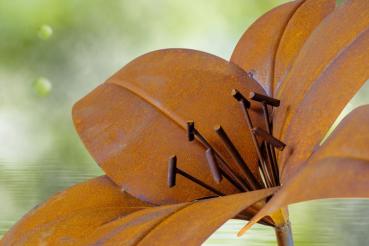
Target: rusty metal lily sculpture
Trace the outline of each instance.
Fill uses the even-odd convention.
[[[279,245],[293,245],[287,206],[292,203],[314,199],[348,197],[369,197],[369,106],[360,107],[347,116],[325,142],[321,143],[327,132],[348,101],[369,77],[369,4],[368,0],[350,0],[337,7],[333,0],[306,0],[287,3],[272,10],[256,21],[241,38],[229,62],[215,56],[194,50],[174,49],[154,51],[135,59],[77,103],[73,109],[73,117],[76,128],[86,147],[107,175],[75,186],[51,198],[47,202],[25,215],[3,238],[2,245],[37,245],[42,242],[52,245],[76,244],[149,245],[199,245],[220,226],[231,218],[250,220],[249,224],[240,230],[240,236],[253,224],[258,222],[275,228]]]

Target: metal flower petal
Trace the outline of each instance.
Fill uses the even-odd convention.
[[[44,203],[36,207],[25,215],[11,230],[6,233],[2,239],[2,245],[38,245],[43,244],[56,245],[75,244],[79,243],[82,238],[92,232],[97,226],[109,222],[113,219],[151,206],[150,204],[140,201],[124,192],[106,176],[101,176],[83,183],[78,184],[50,198]]]
[[[204,241],[219,227],[229,219],[235,216],[252,204],[273,194],[277,188],[238,194],[224,197],[171,205],[165,205],[157,207],[152,207],[148,204],[140,201],[123,192],[106,177],[100,177],[84,183],[79,184],[51,198],[46,202],[28,213],[4,237],[2,241],[3,245],[38,245],[42,244],[53,245],[118,245],[172,245],[199,245]],[[181,237],[177,237],[180,232]]]
[[[263,93],[262,88],[242,70],[236,66],[217,57],[198,51],[183,49],[170,49],[151,52],[136,59],[128,64],[104,83],[76,104],[73,109],[73,117],[76,128],[87,149],[110,178],[134,196],[156,204],[163,204],[188,201],[215,194],[180,177],[176,187],[169,189],[167,183],[167,164],[170,157],[176,154],[179,167],[183,170],[226,194],[240,192],[225,179],[219,184],[212,180],[205,153],[209,146],[242,176],[241,168],[234,163],[226,148],[214,130],[214,126],[220,124],[243,156],[249,168],[255,177],[259,175],[256,155],[250,132],[246,125],[239,104],[230,96],[233,88],[247,95],[252,91]],[[194,142],[189,142],[186,136],[188,120],[194,120],[196,130],[209,144],[203,144],[197,137]],[[263,121],[260,104],[252,102],[250,113],[255,126],[263,125]]]
[[[185,245],[194,246],[201,245],[214,231],[228,220],[250,205],[273,194],[277,188],[237,194],[224,197],[209,199],[195,202],[172,205],[168,205],[142,210],[124,217],[115,220],[99,227],[90,235],[85,239],[84,244],[89,245],[101,244],[108,245],[115,245],[119,244],[124,245]]]
[[[317,80],[313,84],[308,93],[306,93],[303,100],[298,107],[282,139],[289,144],[285,152],[281,154],[281,159],[280,163],[286,167],[283,171],[283,176],[287,176],[287,172],[293,172],[293,169],[298,168],[299,163],[309,157],[312,151],[317,148],[329,129],[345,106],[352,97],[369,78],[369,29],[359,35],[352,44],[344,50]]]
[[[295,115],[296,111],[307,93],[311,92],[312,85],[333,68],[337,64],[336,62],[344,52],[350,52],[349,50],[355,48],[355,41],[369,28],[369,2],[365,0],[354,0],[348,1],[341,5],[320,24],[311,35],[301,50],[292,67],[286,75],[276,97],[282,99],[281,106],[276,110],[274,122],[274,132],[278,138],[282,140]],[[340,87],[331,87],[332,90],[340,90]],[[360,79],[353,83],[363,83]],[[354,74],[352,80],[356,79]],[[335,95],[333,91],[329,94]]]
[[[275,8],[265,14],[249,27],[238,42],[234,50],[230,60],[248,72],[252,74],[255,79],[260,83],[268,94],[272,96],[272,86],[275,57],[278,47],[279,42],[282,36],[288,22],[296,10],[304,1],[294,1],[282,5]]]
[[[284,77],[292,67],[296,57],[310,35],[321,22],[323,20],[335,9],[336,1],[334,0],[305,0],[296,10],[289,20],[280,39],[275,56],[275,60],[273,76],[273,95],[277,95],[279,87],[284,82]]]
[[[289,244],[292,240],[289,228],[287,204],[314,199],[337,197],[368,197],[369,154],[369,106],[359,108],[349,115],[322,146],[317,146],[346,103],[369,77],[369,2],[365,0],[350,0],[335,9],[333,0],[307,0],[290,2],[274,9],[255,22],[239,41],[230,62],[203,52],[185,49],[170,49],[151,52],[135,59],[77,103],[73,109],[73,118],[77,131],[88,150],[107,175],[69,189],[27,215],[5,236],[2,242],[38,243],[40,239],[52,243],[114,244],[118,242],[127,245],[198,245],[229,218],[255,216],[240,234],[265,216],[270,215],[263,223],[276,227],[279,245]],[[171,204],[152,208],[151,204]],[[276,148],[283,153],[276,156]]]
[[[295,58],[308,37],[315,28],[335,7],[335,0],[307,0],[305,1],[294,1],[284,4],[273,9],[258,19],[243,35],[237,45],[231,57],[231,61],[252,74],[258,82],[262,84],[264,88],[269,95],[274,95],[278,89],[283,80],[284,75],[290,68]]]
[[[294,173],[290,173],[282,187],[273,197],[257,214],[243,230],[241,230],[240,235],[244,232],[254,223],[266,215],[270,214],[279,208],[293,203],[315,199],[330,198],[369,198],[369,138],[368,134],[369,130],[369,104],[356,109],[347,116],[345,118],[326,141],[311,157],[308,161],[303,163]]]

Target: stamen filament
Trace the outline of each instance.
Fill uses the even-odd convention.
[[[267,143],[266,142],[266,147],[267,153],[269,160],[271,168],[273,175],[273,180],[275,184],[276,185],[280,185],[279,176],[279,168],[277,162],[275,151],[274,147],[271,145]],[[272,135],[271,124],[267,104],[265,101],[262,102],[263,106],[263,111],[264,115],[265,123],[266,128],[269,134]]]
[[[261,187],[259,183],[243,159],[239,152],[230,139],[222,127],[220,125],[215,127],[216,132],[223,141],[227,148],[227,149],[232,156],[239,165],[244,172],[246,176],[247,180],[247,184],[251,190],[255,190]]]
[[[286,144],[282,142],[276,138],[274,137],[264,130],[260,128],[256,127],[257,128],[253,128],[252,131],[254,134],[260,137],[265,141],[280,150],[283,150],[286,145]]]
[[[188,133],[188,137],[192,135],[197,137],[202,144],[207,148],[205,149],[212,149],[218,163],[222,171],[222,175],[231,183],[237,188],[241,191],[248,191],[247,187],[242,180],[242,178],[233,171],[221,155],[221,154],[216,151],[209,143],[204,136],[202,136],[200,132],[195,128],[194,123],[193,121],[189,121],[188,123],[187,121],[188,126],[188,130],[192,132],[190,133],[192,134]],[[191,141],[195,140],[193,138]]]
[[[210,171],[214,180],[218,183],[220,183],[222,179],[222,176],[219,170],[218,165],[215,160],[214,154],[212,149],[210,148],[208,148],[205,152],[206,159],[207,159]]]
[[[259,94],[255,92],[251,92],[249,95],[249,98],[252,100],[260,102],[264,102],[269,105],[275,107],[279,107],[280,103],[280,100],[267,96],[260,94]]]
[[[232,157],[245,175],[241,175],[230,167],[230,165],[226,162],[224,157],[215,149],[211,145],[207,140],[195,127],[194,121],[187,121],[187,136],[189,141],[193,141],[196,139],[206,148],[205,155],[212,176],[215,182],[219,184],[223,176],[235,187],[241,192],[245,191],[256,190],[265,187],[272,187],[280,185],[278,164],[275,152],[275,147],[282,151],[286,145],[281,141],[272,135],[272,123],[269,116],[268,105],[275,107],[280,106],[280,100],[253,92],[249,96],[251,100],[261,102],[265,120],[266,131],[258,127],[254,127],[250,115],[249,110],[252,104],[235,88],[232,92],[233,97],[240,103],[243,114],[251,135],[252,140],[255,147],[258,159],[258,165],[261,181],[254,175],[244,160],[242,156],[225,131],[220,125],[215,127],[215,131],[221,139]],[[213,187],[194,177],[181,169],[177,168],[177,157],[174,155],[168,159],[168,186],[172,187],[176,185],[176,178],[177,174],[189,180],[219,196],[224,196],[225,194]],[[273,224],[273,223],[265,219],[266,223]],[[211,197],[199,198],[202,199],[207,199]]]
[[[174,156],[170,157],[168,161],[168,185],[170,188],[176,185],[176,174],[178,174],[201,186],[206,189],[220,196],[224,196],[225,194],[221,192],[209,185],[194,177],[182,170],[178,168],[177,167],[177,158],[174,154]]]
[[[268,144],[268,143],[264,141],[263,143],[265,152],[267,157],[266,160],[269,160],[265,163],[267,164],[268,172],[269,173],[270,173],[271,180],[273,184],[273,186],[275,186],[277,185],[276,178],[277,173],[275,173],[274,169],[273,165],[274,166],[272,157],[271,148],[272,146]]]
[[[269,187],[266,168],[265,167],[263,163],[264,163],[264,159],[262,156],[259,144],[254,133],[252,132],[253,126],[248,110],[251,104],[250,103],[238,90],[234,89],[233,88],[232,94],[235,99],[240,103],[244,114],[244,117],[248,126],[249,130],[251,134],[252,140],[254,144],[259,160],[259,167],[260,165],[262,171],[261,174],[263,175],[266,187]]]

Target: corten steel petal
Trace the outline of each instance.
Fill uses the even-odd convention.
[[[301,50],[289,72],[286,75],[276,97],[282,99],[280,107],[276,111],[274,122],[274,132],[277,138],[282,139],[290,123],[305,95],[309,91],[311,87],[329,68],[335,64],[336,59],[345,51],[352,47],[353,42],[360,37],[360,34],[367,30],[369,25],[369,1],[365,0],[354,0],[346,2],[338,7],[330,15],[326,17],[310,36]]]
[[[284,139],[288,144],[285,150],[281,155],[281,163],[285,163],[283,173],[283,177],[288,176],[288,172],[293,172],[293,169],[297,168],[299,163],[307,158],[319,144],[322,140],[335,120],[348,102],[357,91],[369,78],[369,30],[366,30],[346,50],[342,52],[336,60],[312,86],[311,90],[307,93],[298,108],[285,134]]]
[[[15,245],[81,245],[80,242],[85,238],[96,230],[100,225],[108,223],[117,218],[121,218],[137,210],[133,209],[129,209],[121,207],[102,207],[100,208],[94,208],[71,213],[60,217],[48,223],[36,227],[35,229],[25,233],[26,234],[16,239]]]
[[[272,87],[275,57],[279,43],[288,22],[296,10],[304,1],[293,1],[277,7],[268,12],[261,17],[246,30],[237,44],[234,50],[230,60],[248,72],[251,72],[256,80],[260,83],[268,94],[272,96]]]
[[[48,242],[51,245],[67,243],[75,243],[97,226],[110,221],[111,219],[128,214],[141,209],[150,207],[150,204],[140,201],[124,192],[106,176],[102,176],[83,183],[78,184],[52,197],[26,214],[11,230],[4,235],[2,242],[5,245],[37,245]]]
[[[119,244],[126,245],[183,245],[194,246],[201,245],[214,231],[228,220],[250,205],[273,194],[279,188],[274,188],[232,195],[189,203],[163,206],[142,210],[107,224],[101,226],[89,237],[83,243],[89,245],[101,244],[106,245],[115,245]]]
[[[188,201],[214,194],[181,177],[177,181],[175,188],[167,188],[167,161],[170,156],[177,155],[179,168],[227,194],[233,193],[237,190],[224,179],[220,184],[216,184],[212,179],[205,156],[206,148],[197,141],[188,143],[186,132],[186,120],[194,120],[196,128],[207,138],[210,143],[228,162],[236,170],[241,170],[236,165],[213,129],[215,125],[221,124],[239,150],[254,175],[258,177],[257,158],[249,131],[244,122],[243,115],[238,103],[231,96],[232,89],[236,88],[246,95],[252,91],[263,93],[263,89],[240,68],[220,58],[198,51],[183,49],[170,49],[151,52],[136,59],[127,65],[75,105],[73,109],[73,117],[76,128],[88,150],[110,178],[134,196],[146,201],[159,204]],[[259,104],[252,103],[251,114],[255,125],[264,125]]]
[[[369,129],[369,104],[356,109],[347,116],[344,119],[326,141],[311,157],[308,161],[303,163],[295,172],[294,174],[290,173],[281,189],[274,196],[257,214],[244,229],[240,232],[241,234],[262,217],[271,213],[275,210],[286,205],[302,201],[326,198],[369,198],[369,139],[368,135]]]
[[[255,215],[247,226],[241,230],[240,235],[265,216],[272,216],[262,223],[275,226],[279,245],[290,245],[292,240],[290,236],[287,205],[301,201],[324,198],[357,197],[369,197],[369,106],[360,107],[347,116],[321,147],[317,147],[347,102],[369,77],[369,0],[351,0],[334,9],[334,0],[302,0],[288,3],[274,9],[256,21],[244,34],[235,49],[230,62],[203,52],[185,49],[171,49],[155,51],[139,57],[128,64],[74,106],[73,117],[76,128],[88,150],[108,175],[78,185],[54,197],[28,214],[6,234],[0,244],[37,244],[44,242],[55,245],[73,244],[178,245],[199,245],[229,218],[245,218]],[[244,159],[248,167],[243,169],[246,174],[249,168],[260,183],[257,154],[250,133],[250,129],[260,138],[286,147],[278,157],[282,179],[282,188],[265,189],[233,195],[228,195],[239,191],[225,179],[221,180],[213,153],[220,154],[238,175],[245,175],[232,157],[243,167]],[[262,164],[276,165],[273,151],[264,143],[258,153]],[[270,116],[264,99],[265,90],[281,101],[280,107]],[[248,118],[248,101],[238,91],[245,95],[254,95]],[[150,204],[179,203],[181,204],[154,207]],[[203,144],[198,132],[206,138],[211,146]],[[252,175],[248,174],[253,187],[259,187]],[[269,116],[273,117],[274,129],[270,131]],[[266,184],[275,186],[278,176]],[[209,199],[214,193],[227,196]],[[193,138],[195,133],[195,141],[189,142],[187,137]],[[193,119],[195,126],[186,124]],[[208,160],[214,171],[209,171]],[[244,112],[250,128],[245,123]],[[277,192],[272,199],[265,199]],[[264,121],[262,111],[267,115]]]
[[[291,67],[297,55],[305,42],[315,28],[319,25],[322,20],[334,10],[336,4],[336,0],[307,0],[297,8],[284,30],[284,31],[279,43],[275,58],[273,88],[273,95],[277,94],[279,86],[283,82],[284,76]]]

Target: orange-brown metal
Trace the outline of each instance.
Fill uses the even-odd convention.
[[[280,39],[275,57],[275,60],[273,76],[274,76],[272,85],[273,89],[273,96],[277,95],[280,86],[283,82],[286,74],[293,66],[293,62],[308,38],[309,38],[311,33],[316,29],[325,17],[331,13],[335,8],[336,0],[306,0],[297,8],[293,15],[289,20]]]
[[[314,137],[313,145],[308,145],[302,144],[301,150],[297,150],[301,139],[301,134],[308,134],[300,128],[288,141],[284,140],[292,121],[295,117],[296,112],[300,110],[318,110],[317,105],[313,108],[299,108],[307,93],[312,93],[317,90],[314,88],[325,76],[330,77],[334,74],[339,75],[341,72],[336,68],[344,69],[348,74],[342,78],[338,76],[334,78],[330,87],[325,83],[326,90],[324,96],[332,103],[336,103],[342,99],[336,96],[336,90],[340,91],[344,89],[335,85],[340,80],[348,86],[353,86],[355,89],[350,89],[337,108],[342,108],[363,82],[362,75],[363,71],[360,67],[365,65],[359,65],[357,74],[356,67],[352,67],[349,71],[342,63],[351,64],[357,58],[362,62],[365,58],[361,57],[353,51],[357,47],[357,43],[369,26],[369,1],[365,0],[357,0],[353,1],[346,1],[332,12],[311,35],[305,43],[288,73],[286,75],[277,94],[277,98],[282,99],[280,107],[276,110],[274,120],[274,132],[276,137],[287,143],[290,148],[285,150],[286,155],[283,160],[279,162],[282,169],[292,152],[300,158],[294,159],[293,163],[299,163],[308,157],[315,146],[323,136],[320,134]],[[319,117],[310,119],[320,127]],[[339,110],[335,110],[332,119],[337,117]],[[319,102],[320,107],[324,108],[327,106]],[[305,147],[310,148],[305,151]],[[318,98],[313,99],[318,101]]]
[[[369,106],[361,107],[348,115],[321,147],[316,147],[349,99],[369,77],[369,2],[365,0],[347,1],[335,9],[333,0],[306,0],[290,2],[272,10],[255,22],[239,41],[230,62],[203,52],[185,49],[171,49],[155,51],[135,59],[77,103],[73,109],[73,118],[76,128],[88,150],[107,175],[75,186],[55,196],[23,217],[2,239],[1,245],[47,243],[52,245],[118,243],[128,245],[199,245],[229,218],[251,219],[249,224],[240,231],[240,235],[257,222],[275,226],[279,246],[293,245],[287,206],[292,203],[313,199],[347,197],[369,197],[369,136]],[[281,188],[262,189],[279,184],[278,166],[283,174]],[[271,146],[282,148],[286,145],[284,152],[276,157]],[[253,101],[249,102],[244,96],[251,94]],[[270,111],[267,106],[281,107]],[[223,125],[213,132],[214,125]],[[265,92],[278,98],[267,97]],[[241,191],[250,192],[232,195]],[[265,141],[260,145],[258,138]],[[214,198],[214,193],[222,197]]]
[[[289,174],[280,190],[258,213],[251,221],[251,222],[242,232],[246,231],[251,225],[260,219],[278,209],[293,203],[309,200],[327,198],[369,198],[369,139],[368,135],[369,129],[369,106],[367,105],[358,108],[351,113],[343,120],[332,134],[320,148],[316,152],[312,154],[308,161],[303,163],[297,171],[293,174]]]
[[[142,210],[123,218],[118,219],[99,228],[89,237],[83,242],[88,245],[101,244],[109,244],[113,245],[117,244],[130,245],[180,245],[197,246],[204,242],[213,232],[230,218],[234,217],[246,207],[272,194],[277,188],[272,189],[243,193],[217,198],[179,205],[162,206],[157,208]]]
[[[229,135],[244,158],[254,176],[258,177],[257,156],[253,149],[250,133],[243,121],[238,105],[229,94],[234,87],[247,94],[253,91],[263,94],[262,88],[243,71],[238,67],[220,58],[198,51],[182,49],[169,49],[152,52],[138,58],[131,62],[75,105],[73,111],[73,117],[76,128],[87,149],[111,179],[136,197],[157,204],[162,204],[189,201],[213,194],[179,176],[177,186],[171,189],[167,188],[167,158],[175,154],[181,161],[181,168],[186,172],[196,174],[197,178],[226,194],[238,192],[236,188],[225,179],[219,185],[212,179],[205,156],[206,146],[201,145],[197,139],[195,143],[186,141],[187,120],[194,120],[198,129],[216,151],[220,153],[228,164],[241,175],[240,168],[233,160],[213,129],[214,125],[220,124],[229,130]],[[260,105],[253,103],[249,111],[255,125],[262,125],[263,119]]]
[[[44,203],[38,206],[25,215],[20,221],[5,234],[2,240],[3,245],[38,245],[42,244],[55,245],[76,244],[80,242],[82,238],[92,232],[98,226],[118,217],[146,208],[151,207],[151,205],[136,199],[123,191],[108,178],[106,176],[103,176],[81,183],[51,197]]]
[[[355,94],[369,78],[369,56],[363,54],[369,54],[369,29],[367,29],[348,47],[342,53],[314,83],[309,92],[304,95],[304,98],[298,107],[285,132],[283,141],[289,143],[281,157],[281,162],[285,164],[286,168],[284,176],[289,172],[298,167],[298,163],[306,159],[316,146],[318,146],[332,125],[343,109]]]
[[[279,42],[284,32],[286,26],[296,10],[304,1],[294,1],[282,5],[273,9],[254,22],[246,31],[238,42],[234,50],[230,60],[242,68],[246,71],[251,73],[256,80],[260,83],[268,94],[272,96],[272,86],[275,57]]]

